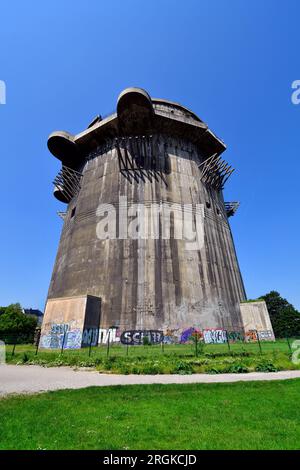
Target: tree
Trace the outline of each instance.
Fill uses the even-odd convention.
[[[265,300],[267,306],[274,332],[276,337],[285,337],[300,336],[300,312],[296,310],[294,306],[291,304],[276,291],[272,291],[260,297],[261,299]]]
[[[0,307],[0,315],[4,313],[13,313],[17,312],[21,314],[23,313],[22,308],[20,304],[21,303],[14,303],[16,304],[11,304],[5,307]]]
[[[31,342],[33,339],[34,332],[37,325],[37,320],[34,318],[26,316],[22,311],[20,304],[16,303],[17,304],[12,304],[6,307],[0,307],[0,339],[8,343],[11,343],[15,341],[19,342]]]

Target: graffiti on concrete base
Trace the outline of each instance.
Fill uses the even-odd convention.
[[[247,330],[245,334],[245,338],[247,342],[257,341],[258,337],[257,339],[257,330]]]
[[[203,334],[201,330],[197,328],[191,327],[182,331],[180,339],[180,343],[187,343],[192,342],[196,339],[195,338],[200,341],[201,340],[203,339]]]
[[[66,335],[64,347],[66,349],[77,349],[81,347],[82,335],[81,329],[73,329],[69,331],[68,331]]]
[[[258,335],[260,340],[270,341],[274,339],[274,338],[273,334],[271,330],[261,330],[263,331],[258,331]]]
[[[189,343],[193,341],[193,335],[197,334],[197,339],[201,341],[202,339],[206,344],[217,343],[225,343],[227,340],[227,334],[229,342],[236,342],[245,340],[245,336],[243,331],[234,330],[230,331],[220,328],[206,329],[202,330],[195,327],[190,327],[182,330],[176,329],[167,329],[164,333],[164,337],[163,342],[166,344],[185,343]]]
[[[182,331],[180,339],[180,343],[185,343],[189,341],[192,333],[193,333],[194,329],[195,328],[191,327],[187,329]]]
[[[107,344],[109,340],[110,343],[115,343],[120,342],[119,330],[116,328],[110,328],[104,329],[106,328],[101,328],[99,329],[98,342],[100,344]]]
[[[171,344],[178,343],[180,340],[180,336],[179,329],[169,329],[169,328],[164,332],[163,343],[166,344]]]
[[[63,342],[65,342],[66,336],[69,329],[69,325],[64,323],[62,324],[57,324],[55,323],[51,325],[51,329],[48,335],[43,335],[42,339],[41,340],[42,347],[44,347],[54,349],[58,349],[62,347]]]
[[[162,343],[167,344],[186,344],[194,342],[195,340],[202,341],[206,344],[220,344],[228,342],[233,343],[243,341],[249,342],[264,341],[274,341],[274,336],[272,330],[249,330],[245,332],[241,330],[228,330],[221,328],[209,328],[201,330],[193,326],[180,329],[175,329],[167,328],[164,332],[160,330],[126,330],[121,333],[119,328],[115,327],[109,328],[85,328],[83,332],[80,328],[73,328],[68,324],[63,323],[61,324],[53,324],[48,332],[42,335],[40,341],[40,347],[50,349],[77,349],[82,347],[95,346],[99,344],[116,343],[120,342],[125,345],[141,345],[145,343],[144,338],[147,337],[149,343],[154,344]]]
[[[149,342],[149,343],[154,344],[161,343],[163,339],[163,332],[158,330],[131,330],[127,331],[124,331],[121,335],[120,339],[122,344],[129,345],[142,345],[145,337],[147,337]]]
[[[203,333],[204,342],[209,344],[212,343],[217,344],[224,343],[227,341],[227,337],[226,330],[222,329],[205,329],[204,328]]]
[[[232,342],[244,341],[245,337],[244,333],[241,331],[227,331],[227,336],[229,341]]]
[[[65,349],[76,349],[81,347],[81,343],[82,337],[81,329],[70,329],[69,324],[53,324],[49,333],[41,335],[40,343],[40,347],[50,349],[61,349],[62,347]]]
[[[92,346],[96,346],[98,343],[98,339],[99,329],[97,328],[85,328],[82,337],[82,347]]]
[[[272,331],[270,330],[248,330],[247,332],[246,330],[245,337],[246,341],[249,342],[258,341],[258,339],[261,341],[273,341],[274,339],[274,335]]]

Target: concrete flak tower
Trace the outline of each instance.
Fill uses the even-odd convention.
[[[54,197],[67,204],[66,212],[60,214],[63,219],[63,228],[48,294],[41,339],[41,347],[59,347],[63,340],[66,347],[78,347],[103,341],[108,331],[113,330],[111,340],[123,339],[134,342],[134,332],[149,331],[156,340],[161,332],[167,337],[179,340],[188,329],[244,331],[246,327],[240,304],[246,297],[228,219],[236,210],[239,204],[224,202],[222,190],[233,169],[221,156],[226,148],[224,143],[191,111],[177,103],[162,99],[151,98],[145,90],[138,88],[127,88],[118,97],[116,113],[104,118],[97,116],[85,130],[75,136],[63,131],[51,133],[48,142],[49,151],[61,161],[62,167],[54,182]],[[269,330],[269,324],[262,329]]]

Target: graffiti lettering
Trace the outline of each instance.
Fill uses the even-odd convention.
[[[263,331],[258,331],[258,335],[260,340],[269,340],[269,341],[273,339],[273,335],[271,330],[261,330]]]
[[[201,340],[203,335],[202,334],[201,330],[198,329],[193,327],[191,327],[187,329],[182,331],[180,339],[180,343],[186,343],[194,340],[196,335],[198,340]]]
[[[96,346],[98,343],[98,332],[99,332],[98,328],[88,328],[84,330],[82,337],[82,347],[91,346]]]
[[[230,342],[243,341],[244,341],[245,338],[243,332],[239,331],[227,331],[228,339]]]
[[[181,337],[180,340],[181,343],[185,343],[189,341],[191,336],[194,331],[194,329],[195,328],[191,327],[187,329],[182,331]]]
[[[107,344],[108,340],[109,340],[110,343],[120,342],[120,337],[118,336],[118,332],[117,328],[104,329],[100,328],[99,330],[99,334],[98,339],[99,344]]]
[[[52,324],[50,334],[50,348],[54,349],[61,348],[63,342],[65,338],[66,340],[66,333],[68,332],[69,326],[68,324]]]
[[[80,329],[69,329],[69,325],[65,324],[53,324],[49,333],[47,334],[43,334],[40,339],[40,347],[50,349],[60,349],[63,344],[64,349],[76,349],[81,347],[82,334]]]
[[[167,329],[165,333],[164,334],[163,343],[165,344],[169,344],[178,343],[179,341],[178,330],[172,329]]]
[[[130,331],[125,331],[121,334],[121,338],[120,339],[122,344],[129,345],[139,345],[143,344],[143,339],[144,337],[148,337],[150,343],[158,343],[162,342],[163,338],[163,333],[162,331],[154,330],[128,330]]]
[[[246,341],[250,342],[253,341],[257,341],[257,334],[256,330],[251,330],[247,331],[245,335],[246,339]]]
[[[203,332],[204,342],[209,344],[210,343],[225,343],[227,340],[226,330],[220,329],[204,329]]]
[[[64,347],[66,349],[77,349],[81,347],[82,335],[82,333],[80,329],[73,329],[69,331],[68,331],[66,335]]]

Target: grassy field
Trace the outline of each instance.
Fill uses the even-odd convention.
[[[149,356],[160,355],[164,353],[173,354],[177,354],[181,356],[195,354],[195,348],[194,344],[166,344],[162,350],[161,345],[141,346],[131,346],[127,348],[126,346],[119,344],[111,344],[109,354],[117,356],[127,356],[125,355],[136,356],[143,355]],[[275,351],[280,352],[289,352],[290,349],[286,339],[281,339],[274,341],[260,341],[262,352],[271,352]],[[241,342],[230,343],[230,351],[235,352],[241,352],[246,351],[256,353],[260,353],[259,342]],[[227,342],[222,344],[205,344],[203,348],[203,353],[227,353],[229,350]],[[107,345],[100,345],[97,347],[92,347],[91,353],[92,355],[96,354],[102,356],[106,356],[107,352]],[[30,352],[35,351],[35,347],[28,344],[17,344],[15,351],[18,352]],[[89,348],[84,348],[80,350],[64,350],[64,354],[71,354],[75,355],[82,351],[88,356]],[[60,350],[40,350],[38,354],[45,353],[51,354],[51,352],[60,353]],[[12,353],[13,345],[7,345],[7,353]],[[294,339],[290,338],[289,342],[291,345]]]
[[[75,367],[93,367],[102,372],[107,372],[127,374],[149,374],[180,373],[184,374],[197,373],[224,373],[228,372],[235,373],[257,371],[272,371],[294,369],[299,369],[300,365],[292,364],[290,348],[286,340],[281,340],[274,342],[261,342],[261,350],[258,343],[232,343],[229,350],[228,344],[207,344],[200,350],[196,358],[195,353],[195,345],[189,344],[165,345],[163,349],[160,345],[127,347],[120,345],[112,345],[107,356],[107,346],[93,347],[89,354],[89,349],[73,350],[65,350],[62,355],[60,350],[40,350],[37,355],[34,346],[28,345],[17,345],[13,354],[13,346],[9,345],[6,350],[6,359],[8,363],[29,364],[38,364],[46,366],[52,366],[69,365]]]
[[[0,404],[1,425],[0,430],[0,449],[166,449],[299,449],[300,441],[300,409],[298,405],[300,390],[300,380],[296,379],[287,381],[235,383],[231,384],[153,385],[104,387],[51,392],[29,396],[19,396],[1,399]]]

